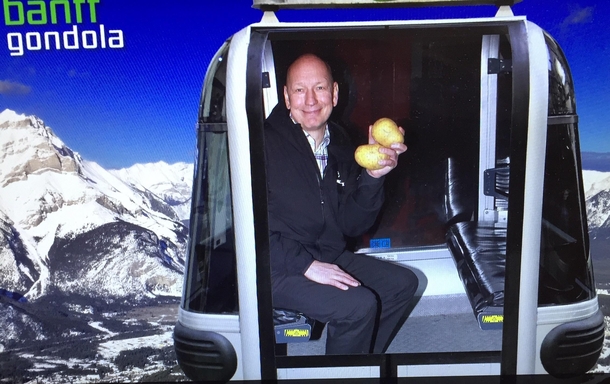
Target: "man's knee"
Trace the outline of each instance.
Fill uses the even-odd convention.
[[[407,268],[397,267],[395,273],[392,280],[392,284],[394,285],[394,292],[400,296],[406,298],[410,299],[414,296],[420,282],[414,272]]]
[[[348,297],[340,303],[337,303],[336,320],[354,321],[358,321],[369,318],[370,319],[375,317],[378,310],[378,303],[375,295],[367,289],[362,287],[350,288],[350,290],[357,290],[359,294],[354,294],[348,295]]]

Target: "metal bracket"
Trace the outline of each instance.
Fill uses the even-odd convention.
[[[263,72],[262,75],[262,87],[265,88],[269,88],[271,87],[270,78],[269,72]]]
[[[492,196],[496,198],[505,199],[509,198],[508,197],[509,167],[501,167],[495,168],[488,169],[484,171],[484,194],[488,196]]]
[[[495,58],[488,58],[488,74],[493,74],[508,73],[512,72],[512,60]]]

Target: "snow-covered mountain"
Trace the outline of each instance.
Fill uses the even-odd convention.
[[[587,170],[582,172],[585,192],[589,229],[593,230],[602,230],[606,229],[610,230],[610,172],[603,172]]]
[[[125,181],[119,178],[121,171],[112,173],[93,162],[87,161],[63,143],[40,118],[5,110],[0,115],[0,243],[0,289],[21,294],[28,300],[38,299],[47,294],[88,296],[110,301],[127,298],[137,300],[159,296],[180,296],[187,232],[180,220],[181,216],[163,198],[170,194],[172,201],[187,205],[186,190],[192,176],[185,177],[183,185],[170,180],[146,183],[132,179]],[[154,187],[165,183],[177,185],[175,194]],[[164,165],[158,165],[157,177],[169,176]],[[150,171],[155,168],[155,164],[146,166]]]
[[[143,192],[151,192],[162,199],[173,208],[180,220],[188,220],[190,216],[191,195],[194,165],[185,163],[167,164],[166,162],[160,161],[160,162],[145,164],[136,164],[130,167],[117,170],[108,170],[120,179],[132,185],[132,187]]]

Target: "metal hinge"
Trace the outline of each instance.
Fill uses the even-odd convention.
[[[488,74],[508,73],[512,72],[512,60],[504,59],[492,58],[488,58]]]

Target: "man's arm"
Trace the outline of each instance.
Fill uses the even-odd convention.
[[[341,227],[344,234],[348,236],[357,236],[361,234],[372,226],[384,201],[383,184],[384,176],[397,166],[399,155],[405,152],[407,148],[405,144],[401,143],[395,143],[389,148],[381,147],[380,151],[388,155],[389,159],[379,161],[384,167],[378,170],[367,170],[363,169],[353,160],[352,169],[346,182],[339,208],[339,216],[337,220]],[[369,126],[369,143],[372,144],[376,143],[371,134],[371,130],[372,126]],[[399,127],[400,131],[404,134],[402,127]]]
[[[270,232],[270,259],[272,274],[277,273],[284,275],[303,275],[315,259],[313,257],[302,244],[295,240],[283,236],[278,232]]]
[[[350,287],[356,287],[361,284],[350,275],[342,270],[336,265],[315,260],[309,252],[297,241],[281,236],[281,234],[275,232],[270,235],[270,254],[272,275],[276,273],[287,275],[303,275],[310,280],[320,284],[330,285],[346,291]]]
[[[371,180],[382,178],[397,166],[398,156],[406,151],[407,147],[402,143],[393,143],[390,148],[381,147],[380,151],[388,155],[388,159],[379,161],[385,167],[378,170],[366,170],[367,177],[364,171],[356,180],[357,188],[348,193],[348,198],[341,203],[340,214],[343,218],[343,228],[345,235],[358,234],[372,225],[383,202],[383,180]],[[343,290],[347,290],[351,287],[358,287],[361,283],[336,265],[314,260],[305,273],[305,277],[317,283],[330,285]],[[364,222],[360,223],[355,219],[354,214],[364,217]],[[369,127],[369,144],[376,143],[371,135],[371,127]],[[400,131],[404,134],[404,130],[400,127]]]

